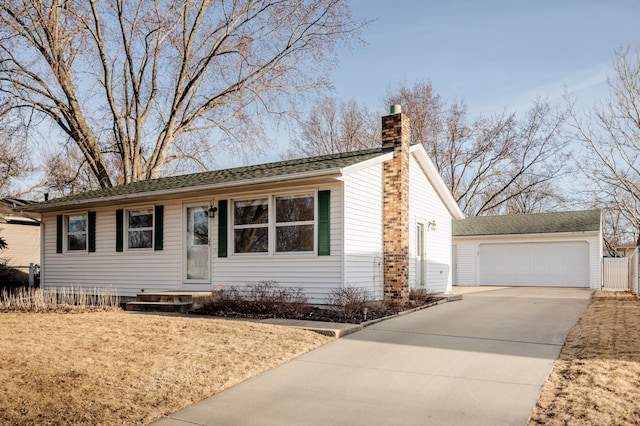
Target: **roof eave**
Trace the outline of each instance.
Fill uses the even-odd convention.
[[[343,175],[344,169],[339,167],[315,171],[311,171],[268,177],[247,179],[230,182],[190,186],[182,188],[177,188],[135,193],[85,199],[72,200],[65,202],[56,203],[55,200],[46,203],[26,206],[19,211],[43,213],[68,209],[71,208],[79,208],[97,205],[103,206],[113,204],[119,202],[126,202],[128,203],[151,198],[167,199],[172,195],[178,196],[198,192],[216,191],[242,187],[252,185],[267,184],[295,180],[299,182],[321,177],[332,179],[338,179]]]
[[[389,160],[393,158],[393,152],[387,152],[374,157],[367,160],[361,161],[351,165],[347,166],[342,169],[342,175],[348,175],[363,169]]]
[[[453,238],[460,239],[486,239],[498,237],[510,238],[527,237],[552,237],[565,236],[588,235],[600,235],[600,230],[588,230],[586,231],[574,231],[552,232],[543,232],[537,233],[533,232],[525,233],[515,233],[493,234],[483,234],[461,235],[453,234]]]

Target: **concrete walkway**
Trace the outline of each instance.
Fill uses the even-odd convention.
[[[536,402],[542,385],[548,376],[566,337],[590,299],[593,291],[585,289],[543,288],[496,288],[478,292],[465,292],[463,300],[444,304],[378,323],[302,356],[157,422],[157,426],[216,425],[525,425]]]

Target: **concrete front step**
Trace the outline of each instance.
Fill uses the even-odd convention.
[[[193,303],[189,302],[153,302],[135,301],[135,302],[126,302],[126,310],[129,311],[154,312],[188,313],[193,308]]]
[[[161,292],[159,293],[140,293],[136,295],[136,302],[153,302],[176,303],[192,303],[193,299],[192,294],[184,293]]]
[[[126,311],[132,311],[157,312],[165,312],[186,313],[193,309],[193,297],[191,293],[185,292],[154,292],[149,293],[141,293],[137,294],[136,301],[126,303]]]

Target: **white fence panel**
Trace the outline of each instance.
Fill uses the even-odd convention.
[[[630,289],[629,284],[629,258],[625,257],[621,258],[603,258],[603,289],[615,291],[626,291]]]
[[[637,247],[629,257],[629,268],[630,290],[635,293],[640,298],[639,287],[639,267],[638,269],[639,255],[638,249]]]

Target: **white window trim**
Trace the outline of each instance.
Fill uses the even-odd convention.
[[[153,251],[155,244],[155,222],[156,218],[155,211],[155,206],[140,206],[127,209],[124,210],[123,219],[124,237],[123,246],[126,251],[139,252]],[[152,217],[152,223],[150,227],[138,228],[129,228],[129,213],[135,211],[139,211],[141,210],[150,210]],[[139,247],[141,248],[130,247],[129,232],[132,231],[146,231],[150,229],[152,236],[150,247]]]
[[[306,256],[313,255],[317,252],[318,200],[318,189],[311,189],[309,190],[301,190],[290,192],[263,194],[258,194],[230,199],[229,207],[230,211],[229,220],[228,239],[231,243],[231,256]],[[282,222],[276,223],[276,198],[280,197],[299,196],[306,196],[311,195],[314,199],[314,219],[309,221],[287,222]],[[313,225],[313,249],[309,251],[294,251],[280,252],[276,251],[276,228],[279,226],[295,226],[297,225]],[[235,246],[235,229],[256,228],[258,227],[268,227],[268,250],[264,252],[238,253]],[[235,202],[240,201],[258,200],[261,199],[267,199],[268,207],[268,222],[264,224],[235,225]]]
[[[64,253],[76,254],[81,254],[88,253],[89,243],[89,224],[88,211],[84,211],[80,212],[76,212],[65,214],[63,216],[63,243]],[[82,215],[85,219],[85,232],[69,232],[69,218],[72,216],[80,216]],[[85,250],[73,250],[69,248],[69,242],[68,235],[80,235],[85,234]]]

